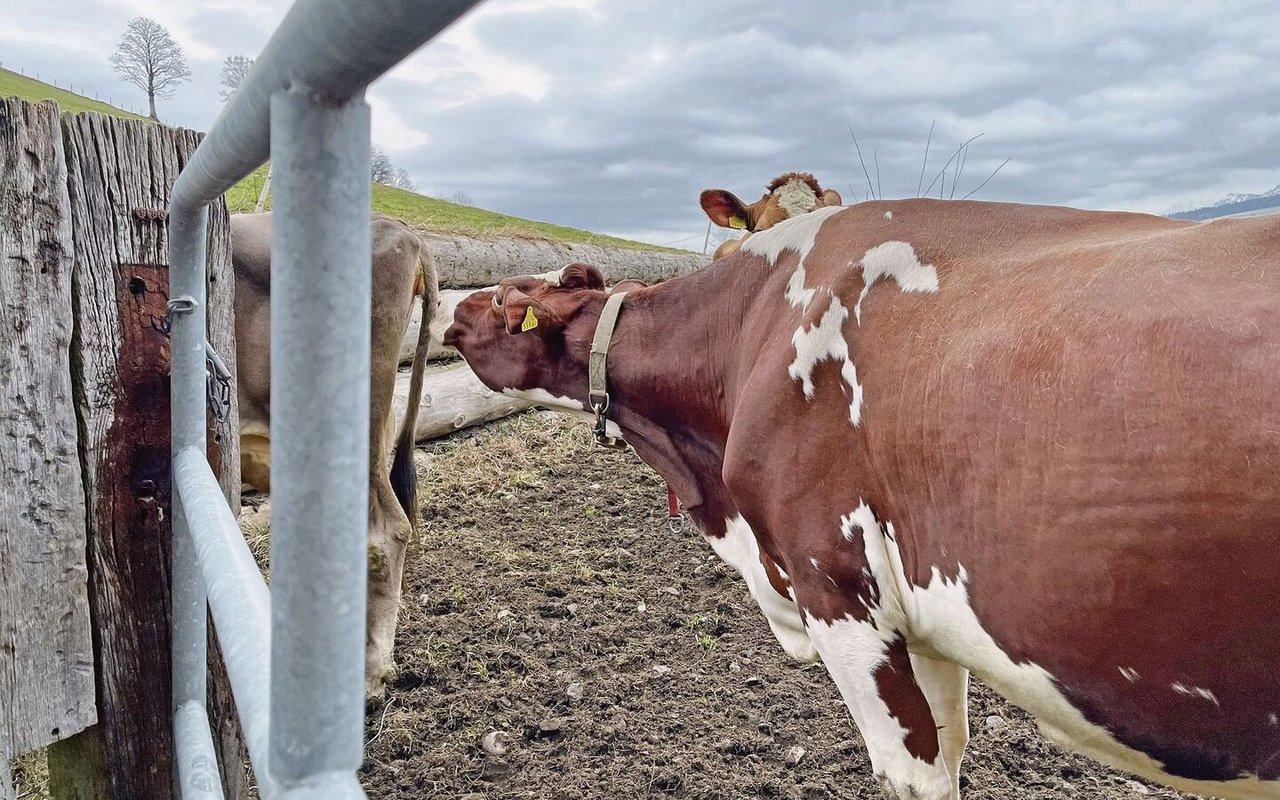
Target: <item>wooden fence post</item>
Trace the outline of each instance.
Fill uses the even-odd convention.
[[[75,307],[77,358],[73,361],[88,505],[90,597],[94,618],[100,728],[110,797],[172,798],[172,735],[169,642],[169,549],[170,519],[168,341],[163,328],[168,297],[167,206],[172,183],[199,140],[196,133],[88,113],[63,116],[62,125],[75,249]],[[210,340],[234,370],[231,299],[233,290],[226,211],[220,204],[211,209],[209,252]],[[238,484],[237,420],[233,417],[211,435],[210,458],[234,501]],[[240,749],[234,744],[222,752],[229,796],[242,796]],[[227,706],[215,680],[212,712]],[[234,723],[233,719],[214,722],[219,733]]]
[[[72,230],[57,106],[52,101],[36,104],[0,99],[0,759],[24,754],[80,732],[95,722],[93,653],[86,583],[85,546],[86,514],[72,380]],[[4,784],[0,796],[13,788]]]

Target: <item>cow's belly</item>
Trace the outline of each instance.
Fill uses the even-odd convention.
[[[1138,668],[1110,648],[1095,650],[1035,636],[999,642],[983,617],[1007,615],[1016,607],[1020,626],[1039,625],[1046,630],[1067,630],[1054,620],[1063,611],[1050,596],[1030,598],[1014,589],[1002,595],[999,572],[972,574],[961,559],[954,575],[945,575],[936,566],[924,586],[908,584],[898,557],[880,565],[877,582],[891,581],[900,593],[913,635],[909,650],[963,665],[1011,702],[1031,713],[1048,739],[1117,768],[1184,791],[1231,800],[1280,799],[1280,720],[1271,703],[1278,695],[1276,678],[1255,677],[1255,702],[1218,698],[1210,687],[1213,681],[1142,674],[1151,665],[1178,661],[1176,653],[1155,653]],[[1143,630],[1154,624],[1139,617],[1108,620],[1101,611],[1098,616],[1073,623],[1075,627],[1104,629],[1113,626],[1119,638],[1136,637],[1177,647],[1170,637]],[[1229,767],[1230,777],[1215,774],[1215,747],[1226,764],[1243,757],[1256,768]],[[1224,653],[1201,674],[1231,670],[1232,653]],[[886,547],[896,551],[897,544],[889,540]],[[1262,634],[1271,642],[1274,629]],[[979,596],[976,609],[970,590]]]

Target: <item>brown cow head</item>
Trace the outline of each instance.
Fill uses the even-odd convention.
[[[809,173],[792,172],[778,176],[767,185],[765,195],[750,205],[745,204],[731,192],[721,189],[707,189],[701,193],[700,204],[712,222],[721,227],[746,230],[744,236],[738,240],[729,240],[721,244],[714,257],[718,259],[736,250],[751,233],[769,228],[789,218],[826,206],[842,205],[842,198],[835,189],[822,189],[814,176]]]
[[[585,305],[602,302],[605,296],[603,276],[596,267],[574,262],[561,270],[539,275],[503,279],[494,290],[479,290],[457,305],[452,323],[444,333],[444,343],[457,348],[483,383],[496,391],[547,393],[561,402],[551,404],[550,397],[530,397],[546,404],[567,406],[574,410],[586,410],[586,363],[597,314],[579,315]]]

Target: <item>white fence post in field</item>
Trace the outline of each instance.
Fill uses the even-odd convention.
[[[171,204],[172,409],[175,509],[173,564],[174,724],[179,793],[182,798],[221,797],[204,699],[206,602],[212,614],[262,798],[364,798],[355,773],[362,759],[369,410],[370,262],[369,110],[362,97],[366,86],[474,6],[480,0],[298,0],[178,179]],[[269,594],[206,460],[205,206],[265,161],[269,150],[276,172],[272,259],[273,526],[271,548],[272,589]]]

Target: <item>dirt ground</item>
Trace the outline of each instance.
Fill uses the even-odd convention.
[[[371,798],[428,798],[569,800],[573,798],[878,798],[862,742],[822,666],[799,666],[782,653],[737,575],[723,565],[693,529],[675,535],[666,528],[663,484],[632,455],[597,448],[586,426],[547,412],[534,412],[433,444],[420,454],[424,534],[410,555],[396,656],[401,669],[384,705],[370,709],[364,783]],[[1110,770],[1047,743],[1025,715],[976,682],[969,692],[972,734],[961,781],[967,800],[1188,798]]]
[[[664,485],[634,455],[597,448],[586,425],[548,412],[533,412],[433,443],[418,454],[424,536],[410,551],[396,653],[400,671],[383,704],[369,707],[362,781],[371,800],[584,800],[778,798],[878,798],[865,749],[822,666],[800,666],[783,655],[737,574],[722,564],[694,529],[675,535],[666,528]],[[1130,798],[1193,798],[1146,784],[1048,744],[1026,716],[975,681],[970,690],[971,737],[961,781],[966,800],[1122,800]],[[15,763],[21,799],[48,797],[40,755]],[[241,525],[260,559],[267,551],[266,514],[245,508]]]

